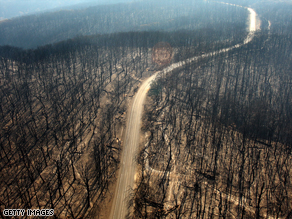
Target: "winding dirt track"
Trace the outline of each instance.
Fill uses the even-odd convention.
[[[139,143],[140,133],[141,118],[143,109],[143,104],[145,100],[146,96],[151,84],[155,79],[158,74],[166,73],[171,71],[186,64],[194,61],[200,58],[207,57],[229,51],[235,48],[238,48],[252,41],[255,31],[260,28],[256,28],[256,14],[254,10],[250,8],[245,7],[249,12],[249,33],[244,42],[233,46],[228,48],[222,49],[218,51],[212,52],[198,56],[193,57],[177,63],[171,65],[161,71],[157,72],[142,83],[142,84],[134,98],[130,113],[128,116],[128,120],[126,132],[126,138],[124,142],[123,151],[121,159],[121,164],[119,173],[118,180],[113,203],[110,216],[111,219],[124,219],[128,212],[128,198],[134,185],[134,179],[135,175],[136,167],[135,159]],[[238,7],[243,7],[238,5],[232,5]],[[226,4],[228,3],[219,2],[218,3]]]

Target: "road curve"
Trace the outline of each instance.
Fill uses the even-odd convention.
[[[123,150],[121,158],[121,162],[117,184],[114,198],[110,216],[111,219],[124,219],[128,212],[128,199],[132,189],[134,185],[134,181],[136,169],[135,159],[137,152],[139,143],[140,135],[141,118],[143,109],[143,104],[145,100],[146,96],[151,84],[155,79],[158,74],[165,73],[169,72],[186,64],[194,61],[198,59],[203,57],[207,57],[229,51],[235,48],[238,48],[250,42],[254,38],[254,33],[257,29],[255,23],[256,25],[256,14],[254,10],[250,8],[245,7],[249,12],[249,23],[250,21],[249,29],[249,33],[244,42],[233,46],[228,48],[194,57],[175,63],[156,73],[144,81],[135,96],[133,102],[129,115],[127,123],[126,135],[124,143]],[[236,6],[241,7],[243,6],[233,5]]]

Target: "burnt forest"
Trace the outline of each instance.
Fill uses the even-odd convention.
[[[54,209],[54,215],[42,218],[95,219],[154,218],[183,218],[292,219],[292,1],[228,0],[221,2],[200,0],[170,1],[143,0],[94,5],[87,4],[79,8],[48,11],[0,20],[0,218],[40,218],[26,215],[13,217],[6,216],[5,209]]]

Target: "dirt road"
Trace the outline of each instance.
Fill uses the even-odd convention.
[[[161,71],[157,72],[146,80],[142,84],[134,98],[131,110],[128,119],[127,127],[126,132],[126,138],[124,142],[123,151],[121,159],[121,163],[119,175],[112,208],[110,218],[113,219],[124,219],[128,212],[128,199],[131,192],[131,188],[133,188],[136,168],[135,159],[139,143],[140,131],[141,119],[143,108],[143,104],[151,84],[155,79],[158,74],[166,73],[171,71],[184,65],[200,58],[207,57],[229,51],[235,48],[238,48],[245,44],[249,43],[253,39],[255,31],[259,29],[259,27],[256,27],[256,14],[254,10],[250,8],[246,8],[250,14],[248,19],[250,23],[249,28],[249,33],[244,42],[233,46],[228,48],[194,57],[188,59],[171,65]],[[233,6],[242,7],[235,5]]]
[[[139,89],[137,93],[134,98],[132,107],[129,115],[126,133],[126,138],[124,144],[122,156],[121,161],[120,172],[116,189],[113,207],[112,209],[110,218],[117,219],[125,218],[128,210],[127,203],[128,197],[131,192],[130,188],[133,188],[134,184],[134,179],[136,168],[135,162],[135,158],[139,143],[140,129],[141,117],[143,109],[143,103],[150,87],[151,83],[155,78],[157,73],[146,80]]]

